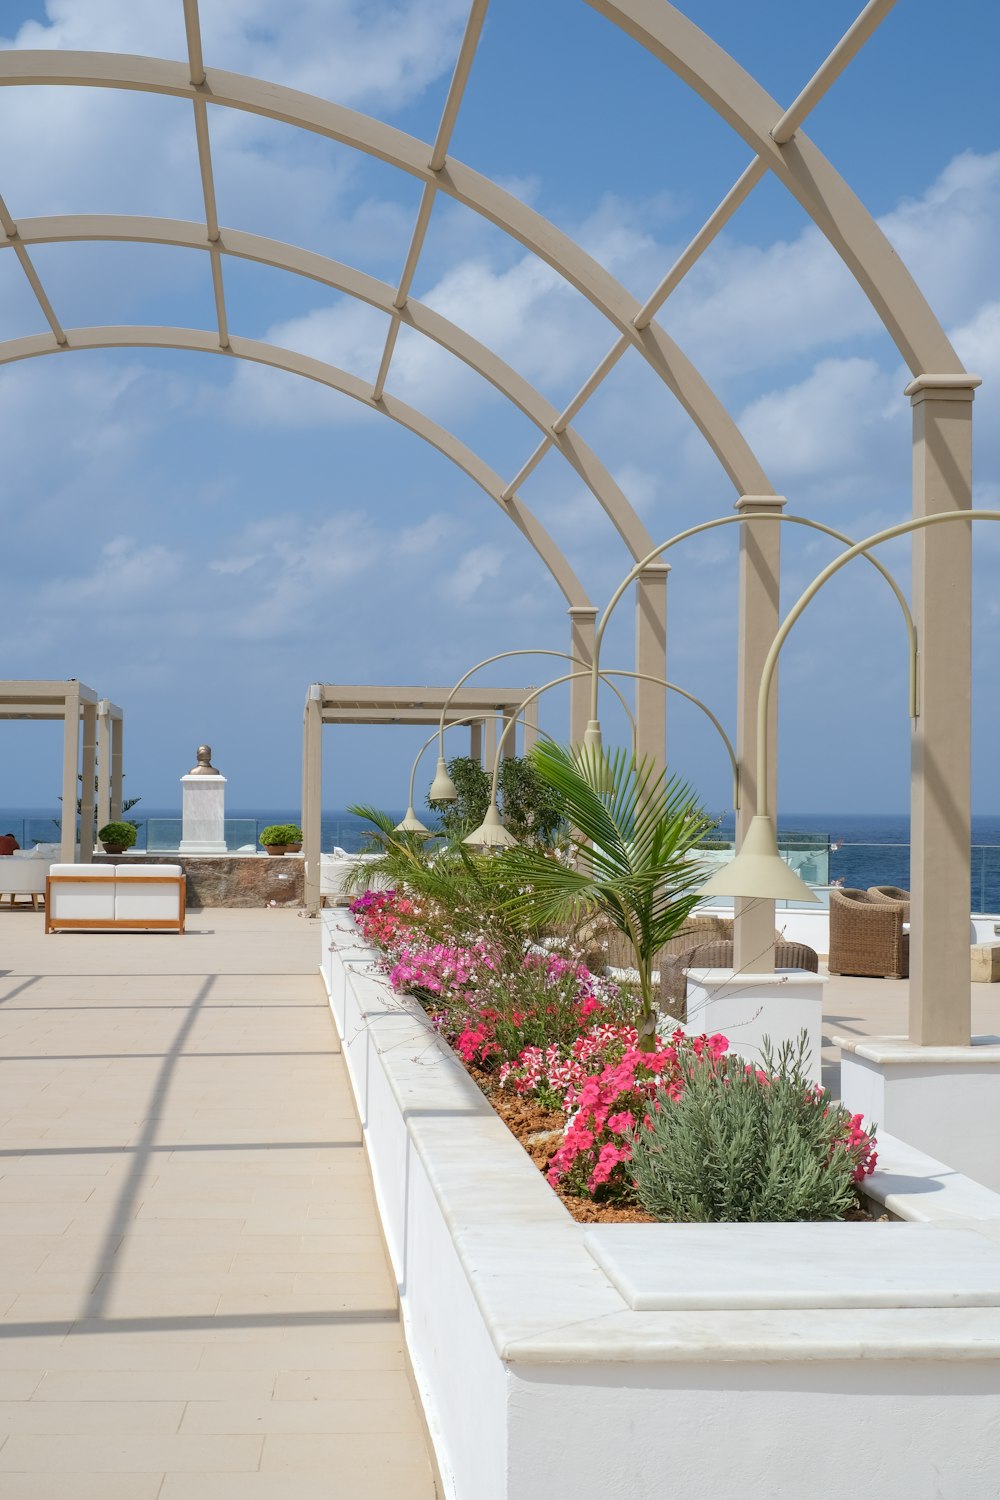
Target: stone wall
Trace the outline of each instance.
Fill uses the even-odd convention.
[[[139,864],[175,863],[181,865],[187,877],[187,904],[189,909],[216,907],[258,907],[271,905],[297,907],[303,906],[304,863],[301,855],[267,856],[246,855],[200,856],[165,853],[160,855],[95,856],[95,863],[119,864],[125,862]]]

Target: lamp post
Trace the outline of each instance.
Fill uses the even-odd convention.
[[[707,881],[702,894],[752,897],[815,897],[780,858],[767,792],[768,736],[768,700],[778,658],[789,633],[817,593],[842,567],[875,545],[948,522],[982,520],[1000,520],[1000,510],[970,509],[932,513],[883,529],[854,544],[824,568],[803,591],[778,628],[765,661],[758,690],[756,732],[757,771],[756,812],[739,854]],[[942,1015],[938,997],[923,993],[923,986],[910,986],[910,1027],[919,1040],[968,1044],[970,1037],[969,1016]],[[911,709],[919,710],[916,678],[911,665]],[[915,923],[914,932],[922,943],[928,940],[927,932]],[[924,873],[918,867],[913,873],[915,883],[921,881]],[[968,836],[964,840],[966,866],[968,861]],[[966,877],[964,901],[968,905],[968,881]]]
[[[715,518],[683,530],[658,545],[634,564],[613,592],[596,627],[594,649],[591,666],[591,716],[585,736],[585,744],[594,748],[601,748],[602,734],[598,714],[600,659],[601,646],[611,615],[625,593],[647,567],[680,542],[723,526],[762,523],[796,524],[835,538],[850,548],[854,546],[851,538],[830,527],[802,516],[778,514],[758,515],[740,514]],[[911,656],[910,677],[911,716],[916,716],[916,631],[910,608],[900,587],[887,568],[875,556],[866,556],[868,560],[886,580],[896,597],[904,616]],[[870,542],[862,542],[853,551],[851,556],[866,555]]]
[[[425,751],[439,736],[439,729],[436,730],[425,740],[414,759],[410,773],[408,803],[404,817],[395,827],[395,831],[432,835],[432,831],[421,822],[415,813],[413,802],[416,773],[421,759]],[[479,721],[483,716],[481,711],[475,711],[460,718],[449,720],[448,728]],[[522,713],[511,720],[504,720],[504,715],[494,714],[487,717],[507,723],[526,722]]]
[[[516,842],[503,826],[497,802],[503,745],[513,721],[509,721],[504,728],[497,746],[492,773],[490,802],[483,823],[463,841],[478,847],[510,847]],[[732,767],[734,808],[739,806],[740,789],[739,768],[734,748],[721,723],[708,707],[693,694],[664,678],[623,669],[608,668],[601,671],[601,678],[620,676],[652,683],[679,694],[699,708],[713,724],[724,744]],[[549,689],[590,674],[588,667],[581,671],[561,676],[532,691],[522,704],[522,708]]]
[[[570,653],[558,651],[550,648],[519,648],[495,654],[477,663],[466,671],[451,688],[442,706],[438,729],[439,750],[435,775],[428,793],[429,799],[433,801],[455,801],[458,794],[447,768],[443,741],[446,716],[451,703],[462,686],[476,673],[487,666],[509,658],[524,656],[548,656],[571,662],[583,667],[587,665],[583,660]],[[609,683],[625,710],[635,732],[635,722],[627,701],[614,685]]]

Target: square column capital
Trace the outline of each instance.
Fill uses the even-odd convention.
[[[924,373],[914,378],[904,389],[904,395],[911,397],[911,404],[915,405],[928,399],[971,402],[974,398],[974,392],[982,383],[982,378],[966,371],[940,374]]]
[[[767,495],[763,496],[749,495],[742,495],[734,503],[734,509],[742,513],[751,514],[780,514],[787,503],[786,498],[778,495]]]
[[[571,618],[585,620],[587,619],[596,620],[599,610],[597,606],[586,605],[588,606],[571,606],[567,609],[567,613]]]

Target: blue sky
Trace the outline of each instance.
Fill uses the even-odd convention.
[[[0,508],[4,539],[3,676],[79,677],[126,707],[128,786],[150,804],[172,804],[198,741],[209,739],[239,807],[291,804],[298,797],[301,707],[309,681],[450,683],[476,659],[511,646],[566,647],[564,602],[525,542],[469,479],[407,432],[334,393],[276,371],[194,354],[136,349],[31,361],[0,369]],[[579,0],[494,0],[453,140],[453,155],[496,179],[577,238],[639,298],[648,293],[750,159],[746,146],[676,78]],[[660,321],[717,388],[794,509],[859,536],[909,512],[909,411],[900,357],[837,258],[780,186],[765,180],[667,304]],[[1000,18],[993,6],[958,10],[950,27],[930,0],[898,5],[806,127],[900,248],[966,361],[986,382],[977,399],[976,500],[999,504],[1000,132],[994,77]],[[841,573],[796,631],[782,657],[781,806],[905,811],[909,769],[903,645],[892,599],[864,567]],[[427,139],[434,134],[465,16],[463,0],[202,0],[206,62],[323,94]],[[1,191],[15,217],[81,211],[203,217],[191,112],[186,102],[110,91],[0,89]],[[306,245],[395,284],[417,211],[419,185],[386,165],[277,123],[209,111],[221,223]],[[412,291],[491,344],[557,405],[569,399],[614,338],[592,307],[512,239],[441,195]],[[634,353],[627,355],[576,423],[658,538],[731,507],[732,488],[678,406]],[[214,319],[208,257],[179,249],[97,244],[38,247],[33,257],[63,324],[164,323],[211,328]],[[226,258],[225,279],[231,329],[318,355],[373,380],[386,330],[384,316],[308,281]],[[734,724],[736,539],[731,530],[677,551],[670,583],[669,673]],[[856,15],[856,4],[688,0],[686,12],[787,104]],[[509,480],[535,446],[536,430],[463,365],[404,330],[387,388],[453,430]],[[0,45],[183,55],[181,0],[6,0]],[[599,603],[628,566],[623,545],[563,460],[549,456],[522,490]],[[419,737],[414,730],[328,730],[325,802],[398,802]],[[1000,535],[977,531],[975,803],[980,812],[1000,812],[991,751],[1000,728],[996,683]],[[49,804],[59,789],[59,740],[51,725],[1,725],[4,804]],[[721,748],[683,705],[670,716],[670,760],[716,810],[726,807],[728,779]],[[0,339],[42,330],[37,306],[10,250],[0,254]],[[833,553],[825,542],[786,537],[785,606]],[[540,682],[551,673],[544,659],[494,669],[483,682]],[[629,666],[632,620],[624,607],[609,636],[607,661]],[[542,721],[561,735],[566,702],[554,693]],[[906,582],[908,549],[899,543],[884,554]]]

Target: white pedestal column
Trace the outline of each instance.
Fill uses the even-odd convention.
[[[209,776],[190,774],[182,777],[182,838],[179,849],[180,853],[223,854],[227,852],[224,830],[224,810],[226,777],[220,774]]]
[[[756,1065],[762,1062],[765,1037],[775,1053],[786,1040],[796,1045],[803,1030],[806,1034],[809,1056],[807,1074],[811,1081],[819,1083],[821,1076],[822,1025],[824,977],[806,970],[790,969],[768,973],[736,972],[731,969],[693,969],[688,970],[687,1022],[684,1029],[690,1035],[721,1033],[729,1039],[729,1050]]]
[[[921,1046],[901,1037],[833,1038],[841,1050],[841,1096],[845,1106],[875,1122],[880,1129],[993,1190],[1000,1191],[1000,1137],[993,1125],[1000,1112],[1000,1040],[994,1036],[974,1036],[969,1046]]]

